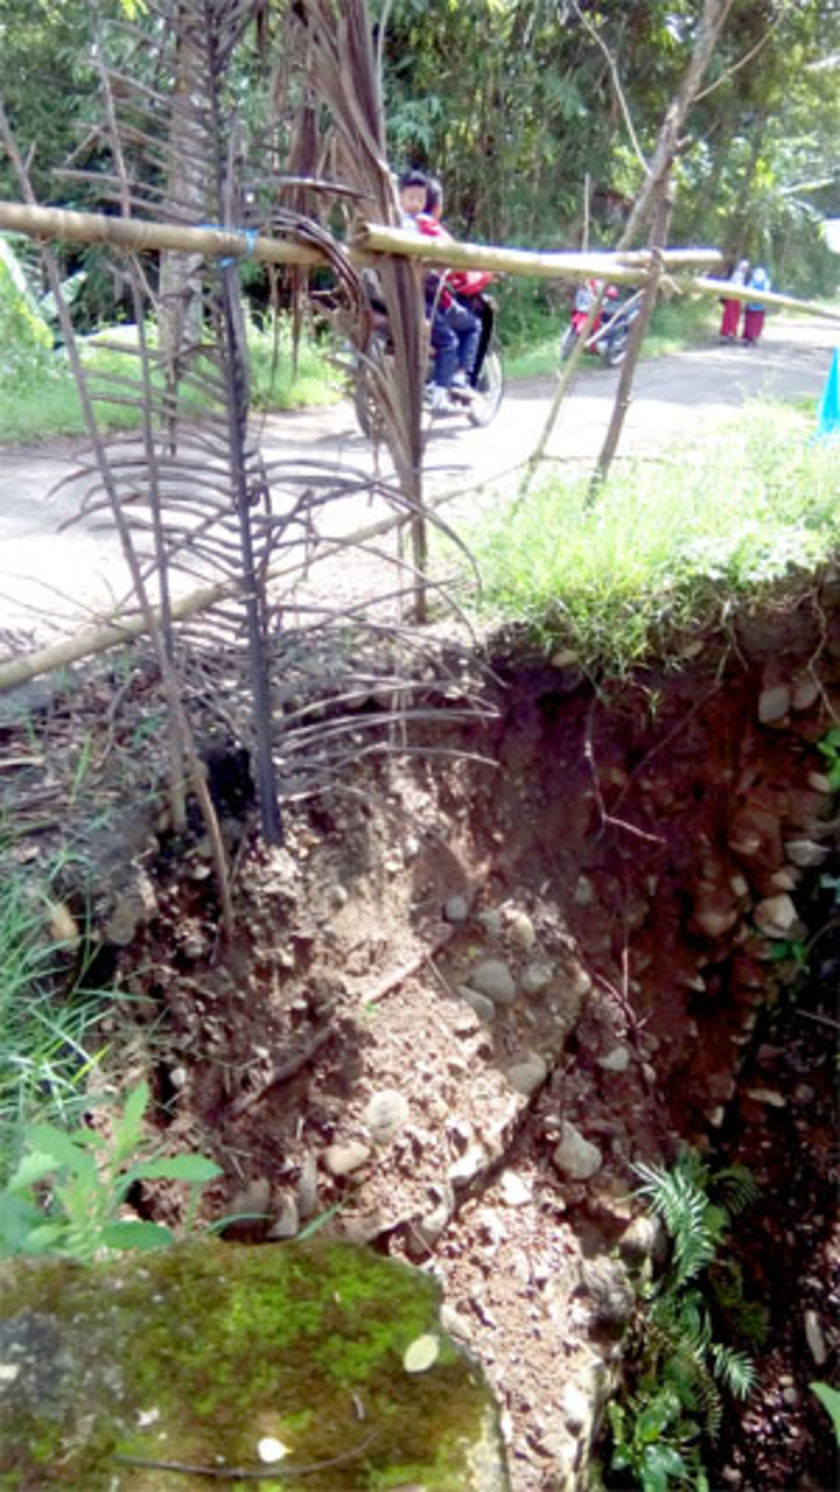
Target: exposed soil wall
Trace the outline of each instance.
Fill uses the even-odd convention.
[[[157,1095],[168,1144],[215,1154],[226,1181],[205,1199],[208,1217],[239,1210],[266,1215],[238,1235],[283,1240],[332,1206],[328,1229],[413,1261],[443,1282],[446,1328],[470,1344],[498,1390],[515,1492],[584,1487],[604,1401],[620,1381],[623,1335],[636,1310],[628,1266],[640,1248],[632,1162],[672,1160],[681,1141],[750,1163],[763,1189],[748,1238],[738,1240],[748,1281],[772,1311],[771,1339],[759,1353],[762,1381],[742,1423],[733,1420],[719,1451],[721,1484],[734,1487],[831,1486],[830,1425],[806,1387],[813,1376],[830,1381],[839,1345],[829,1318],[837,1266],[830,1028],[799,1017],[790,994],[806,943],[812,941],[811,1013],[829,1017],[827,978],[837,978],[832,899],[819,880],[837,866],[836,807],[818,745],[840,713],[840,586],[830,575],[818,590],[733,618],[730,631],[689,643],[679,668],[653,668],[598,692],[569,664],[496,659],[495,721],[430,729],[426,747],[469,750],[472,760],[429,755],[372,764],[290,819],[286,847],[271,852],[243,838],[241,804],[224,822],[236,850],[237,939],[220,951],[206,845],[199,840],[172,858],[146,856],[130,922],[139,929],[122,957],[126,989],[152,1001],[126,1018],[154,1026]],[[157,1186],[136,1199],[150,1216],[177,1216],[179,1198]],[[125,1057],[118,1079],[125,1084],[148,1063],[142,1041]],[[752,1245],[762,1233],[777,1257],[771,1267]]]

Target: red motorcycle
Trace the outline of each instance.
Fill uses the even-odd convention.
[[[626,353],[631,327],[640,311],[641,291],[622,302],[618,287],[607,285],[601,308],[590,329],[586,345],[586,352],[602,357],[607,366],[616,367],[622,362]],[[561,342],[560,354],[562,362],[570,356],[585,328],[589,315],[600,289],[598,281],[590,280],[576,292],[569,326]]]

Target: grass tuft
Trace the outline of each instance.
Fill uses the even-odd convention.
[[[757,598],[799,571],[808,575],[838,547],[840,516],[836,500],[836,450],[811,440],[815,420],[785,405],[746,405],[718,441],[684,453],[678,463],[620,463],[593,506],[587,504],[587,480],[547,482],[512,510],[509,496],[466,537],[479,564],[484,589],[472,604],[489,625],[517,624],[548,653],[559,647],[572,650],[587,672],[620,678],[656,650],[667,655],[669,640],[713,616],[717,619],[734,598]]]
[[[77,935],[49,929],[54,908],[46,893],[38,893],[13,873],[0,882],[0,1186],[16,1162],[25,1126],[37,1119],[65,1126],[77,1122],[85,1104],[85,1084],[91,1069],[103,1054],[94,1029],[113,1002],[113,993],[85,988],[83,973],[74,972],[78,962]]]

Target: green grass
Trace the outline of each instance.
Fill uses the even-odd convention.
[[[674,461],[618,464],[594,505],[587,504],[587,481],[547,480],[512,509],[510,493],[499,508],[464,535],[479,563],[484,589],[471,603],[488,626],[517,624],[548,653],[569,649],[588,672],[619,677],[653,653],[675,652],[675,639],[720,613],[737,596],[759,596],[798,571],[807,576],[840,542],[840,517],[836,497],[836,446],[812,443],[815,418],[783,405],[748,404],[720,439]]]
[[[301,341],[296,370],[292,365],[291,339],[288,327],[282,324],[277,342],[272,331],[249,327],[252,386],[252,407],[256,410],[283,410],[331,404],[343,395],[342,379],[329,362],[326,350],[306,335]],[[39,360],[28,376],[0,386],[0,442],[29,442],[86,433],[76,387],[64,353],[59,351]],[[114,378],[137,377],[136,359],[126,354],[137,344],[133,327],[106,328],[99,335],[80,342],[84,360],[91,377],[92,391],[102,393],[112,387]],[[103,430],[138,429],[141,418],[135,398],[128,392],[123,403],[98,396],[96,406]],[[196,391],[186,391],[185,406],[200,412],[205,402]],[[99,345],[102,341],[124,344],[126,353]]]
[[[49,929],[54,909],[46,891],[35,891],[20,875],[5,872],[0,883],[0,1186],[16,1161],[24,1125],[39,1120],[66,1125],[77,1121],[85,1101],[85,1080],[102,1051],[94,1030],[113,1000],[113,993],[87,989],[76,967],[79,961],[76,940]]]

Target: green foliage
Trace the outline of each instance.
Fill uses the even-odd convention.
[[[254,322],[249,323],[248,332],[254,409],[277,410],[326,405],[342,397],[342,382],[330,359],[329,348],[321,345],[314,336],[305,335],[301,340],[296,366],[293,361],[291,332],[287,322],[281,319],[277,335],[272,327],[261,328]],[[26,383],[5,386],[0,378],[0,440],[34,440],[58,434],[84,433],[85,427],[76,388],[62,349],[44,354]],[[136,334],[132,325],[104,328],[79,344],[103,429],[136,429],[142,420],[136,392],[127,389],[118,397],[119,380],[136,374],[135,360]],[[197,413],[207,404],[202,395],[188,387],[183,397]],[[148,328],[149,341],[154,345],[155,328]],[[155,374],[152,386],[160,388],[161,378]]]
[[[23,385],[30,385],[44,376],[53,338],[41,314],[8,237],[0,234],[0,386],[18,389]]]
[[[95,1039],[96,1026],[114,998],[112,992],[87,987],[84,949],[74,937],[48,931],[54,907],[47,892],[33,892],[19,877],[9,874],[0,883],[0,1029],[3,1038],[0,1053],[0,1184],[15,1162],[23,1125],[37,1118],[66,1124],[76,1119],[84,1102],[84,1085],[92,1067],[101,1059],[101,1043]]]
[[[827,776],[831,793],[840,793],[840,727],[834,725],[817,744],[817,748],[826,760]]]
[[[633,1167],[642,1183],[636,1192],[662,1221],[671,1241],[671,1260],[660,1280],[641,1285],[642,1310],[628,1358],[631,1387],[624,1400],[607,1405],[612,1442],[611,1469],[630,1472],[645,1492],[665,1492],[672,1486],[708,1489],[709,1483],[703,1464],[703,1441],[718,1436],[722,1412],[721,1390],[741,1399],[748,1396],[754,1384],[754,1369],[747,1354],[715,1339],[713,1317],[744,1334],[745,1320],[759,1338],[764,1321],[743,1302],[740,1272],[720,1258],[731,1219],[754,1201],[759,1189],[750,1173],[743,1167],[730,1167],[713,1174],[698,1156],[686,1151],[671,1169],[643,1164]],[[712,1276],[713,1266],[722,1277],[717,1283]]]
[[[838,1445],[840,1447],[840,1391],[826,1384],[819,1382],[814,1382],[809,1385],[811,1390],[816,1396],[830,1415]]]
[[[569,649],[589,673],[621,677],[652,653],[680,652],[680,637],[708,621],[717,623],[738,596],[755,598],[800,572],[810,572],[836,550],[840,532],[834,453],[809,441],[812,420],[782,404],[747,405],[719,444],[704,444],[676,463],[624,463],[614,467],[595,504],[588,502],[588,480],[552,478],[513,507],[509,490],[465,536],[480,566],[483,588],[473,604],[491,624],[515,623],[548,653]]]
[[[144,1081],[128,1094],[108,1136],[86,1127],[68,1133],[49,1123],[27,1126],[25,1154],[0,1195],[0,1250],[4,1255],[57,1253],[89,1264],[104,1250],[159,1248],[175,1241],[173,1231],[159,1224],[121,1217],[122,1206],[135,1183],[146,1180],[163,1179],[187,1182],[193,1191],[186,1232],[190,1230],[198,1189],[221,1173],[220,1168],[203,1156],[183,1153],[169,1158],[151,1150],[145,1158],[132,1159],[143,1152],[142,1123],[149,1099],[149,1087]]]

